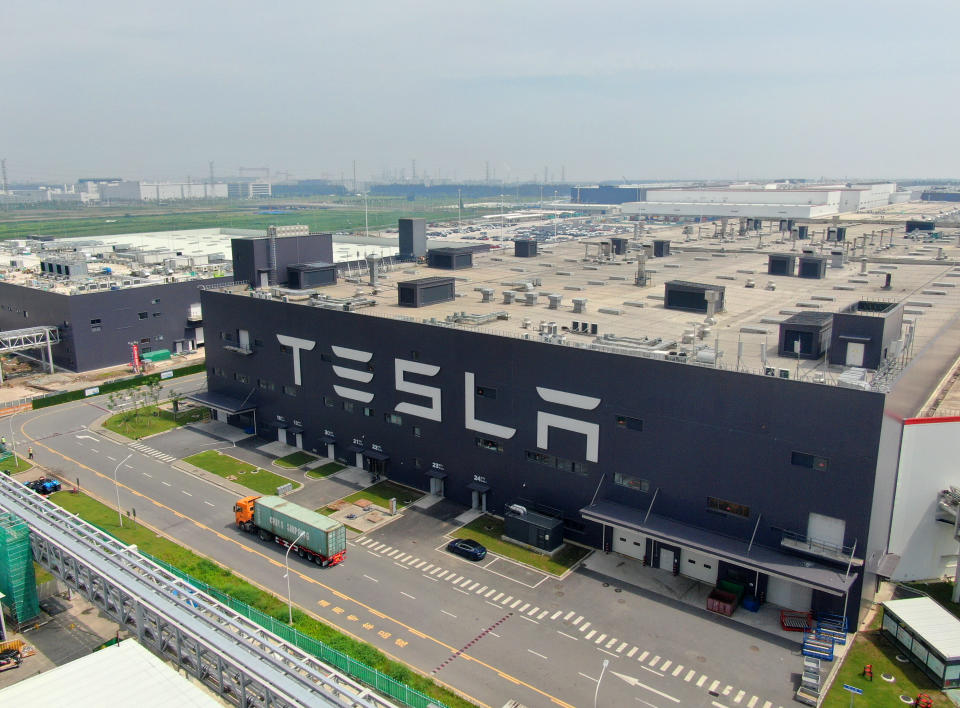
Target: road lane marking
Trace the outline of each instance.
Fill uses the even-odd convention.
[[[161,483],[168,487],[172,486],[172,484],[168,482],[161,480]]]
[[[91,451],[95,453],[99,454],[99,450],[96,449],[91,447]]]
[[[405,592],[401,591],[400,595],[401,594],[411,599],[416,599],[415,597]]]
[[[484,600],[485,603],[494,607],[498,609],[500,609],[500,605],[499,605],[493,603],[488,600]]]
[[[585,674],[581,672],[578,672],[579,675],[587,679],[596,683],[599,680]]]
[[[190,493],[184,490],[180,490],[182,493],[188,496],[192,497],[193,495]]]
[[[409,569],[409,567],[400,563],[394,562],[393,564],[396,566],[400,567],[403,569]]]
[[[427,579],[435,582],[439,582],[436,578],[429,576],[431,575],[423,574],[423,577]]]
[[[523,619],[532,623],[537,624],[541,624],[538,622],[528,617],[521,615],[520,614],[521,619]]]
[[[125,484],[121,484],[128,492],[146,500],[177,518],[191,523],[200,530],[212,533],[225,542],[233,544],[247,552],[254,554],[275,567],[279,568],[283,565],[275,558],[235,538],[228,536],[193,518]],[[50,452],[105,480],[110,480],[109,476],[43,443],[26,433],[25,426],[38,420],[43,417],[64,411],[71,411],[81,406],[89,405],[89,402],[79,402],[74,405],[59,406],[39,415],[21,422],[20,431],[29,441],[41,446]],[[522,686],[564,708],[574,708],[570,704],[534,685],[519,679],[464,651],[463,656],[510,682]],[[397,619],[387,616],[366,603],[351,597],[332,587],[310,576],[298,573],[303,580],[313,584],[338,597],[343,598],[390,622],[411,632],[418,631]],[[450,651],[457,651],[454,647],[433,636],[423,635],[430,641]],[[331,622],[330,625],[348,633],[350,632]],[[131,465],[127,465],[131,469],[135,468]]]
[[[492,632],[488,632],[489,635],[498,638],[500,638],[500,635],[495,633],[491,631]]]
[[[380,557],[375,552],[368,550],[366,552],[371,555],[375,557]]]
[[[209,506],[213,507],[217,506],[215,504],[208,501],[204,501],[204,505],[205,504]]]
[[[142,472],[143,475],[149,478],[153,478],[151,477],[153,476],[145,472]]]
[[[617,655],[604,649],[600,647],[596,647],[598,650],[615,658],[619,658]]]
[[[558,630],[557,632],[563,636],[564,636],[575,641],[578,641],[578,638],[575,637]]]
[[[365,574],[362,576],[373,582],[379,582],[377,579]]]
[[[471,594],[459,588],[455,588],[457,587],[453,588],[456,591],[469,596]]]
[[[441,610],[441,612],[455,619],[457,618],[457,616],[445,610]]]
[[[662,677],[665,675],[664,674],[660,672],[641,664],[640,668],[658,676]]]
[[[547,657],[531,649],[528,649],[527,651],[543,659],[547,660]]]
[[[107,455],[106,458],[110,460],[115,462],[118,461],[114,457]]]

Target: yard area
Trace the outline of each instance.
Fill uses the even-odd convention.
[[[316,479],[324,478],[341,470],[345,469],[345,465],[335,462],[329,462],[315,469],[307,471],[306,475],[311,478]]]
[[[504,521],[485,514],[457,530],[453,535],[459,538],[469,538],[481,543],[490,551],[554,575],[561,575],[588,554],[589,550],[578,546],[567,544],[552,558],[502,540],[501,537],[504,532]]]
[[[425,493],[387,480],[375,484],[363,490],[345,497],[343,501],[354,502],[360,499],[366,499],[383,508],[389,509],[389,500],[395,497],[397,501],[397,510],[402,508],[422,497]]]
[[[29,469],[34,465],[19,455],[16,459],[12,455],[4,460],[0,461],[0,471],[9,475],[12,474],[16,474]]]
[[[288,478],[252,465],[215,450],[209,450],[184,458],[185,462],[245,486],[258,493],[272,495],[276,494],[277,487],[291,482],[296,489],[303,485]]]
[[[302,466],[318,459],[317,457],[308,453],[302,451],[298,451],[274,460],[275,464],[282,467],[292,469],[298,468]]]
[[[204,419],[207,414],[206,409],[198,408],[179,413],[175,421],[173,412],[165,410],[158,410],[157,406],[150,405],[134,410],[124,411],[114,415],[104,421],[103,427],[117,433],[136,440],[152,435],[170,430],[177,427]]]
[[[897,649],[882,637],[880,631],[864,631],[857,636],[822,704],[823,708],[847,708],[850,704],[851,693],[842,688],[844,683],[864,690],[863,695],[854,697],[854,706],[890,706],[905,705],[899,700],[899,695],[907,695],[916,700],[918,693],[926,693],[932,697],[934,708],[947,708],[953,705],[943,693],[934,688],[932,682],[912,663],[901,663],[896,660]],[[873,666],[873,682],[862,676],[863,668],[867,663]],[[881,676],[886,673],[895,677],[895,682],[887,682]]]
[[[285,622],[287,618],[287,603],[271,593],[259,589],[225,568],[184,548],[129,519],[124,519],[123,528],[119,528],[116,511],[84,495],[59,492],[49,496],[53,502],[129,544],[184,571],[193,577],[275,618]],[[450,708],[472,708],[472,704],[441,687],[428,678],[414,672],[405,665],[390,659],[374,647],[341,633],[318,619],[294,608],[294,628],[312,637],[437,699]]]

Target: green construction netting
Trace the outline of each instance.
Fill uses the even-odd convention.
[[[4,595],[3,604],[10,609],[13,620],[20,625],[39,616],[37,589],[28,526],[15,515],[8,513],[0,513],[0,590]]]

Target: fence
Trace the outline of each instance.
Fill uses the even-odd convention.
[[[96,386],[98,395],[162,381],[160,372],[145,375],[141,375],[113,381]],[[75,400],[83,399],[87,397],[85,388],[65,392],[32,399],[32,409],[43,408]],[[205,371],[205,363],[201,363],[172,370],[172,379]]]
[[[159,559],[141,552],[148,559],[193,585],[201,591],[260,625],[283,639],[379,692],[412,708],[445,708],[439,700],[431,698],[393,678],[344,654],[268,615],[224,593]]]

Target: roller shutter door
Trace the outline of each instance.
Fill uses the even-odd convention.
[[[766,601],[785,609],[800,611],[807,611],[811,609],[812,601],[812,589],[798,584],[785,579],[771,576],[768,580]]]
[[[612,550],[617,553],[642,560],[645,553],[646,543],[646,536],[632,531],[613,527],[613,537]]]
[[[680,574],[703,582],[712,585],[716,585],[718,574],[718,562],[716,558],[700,553],[682,549],[679,570]]]

